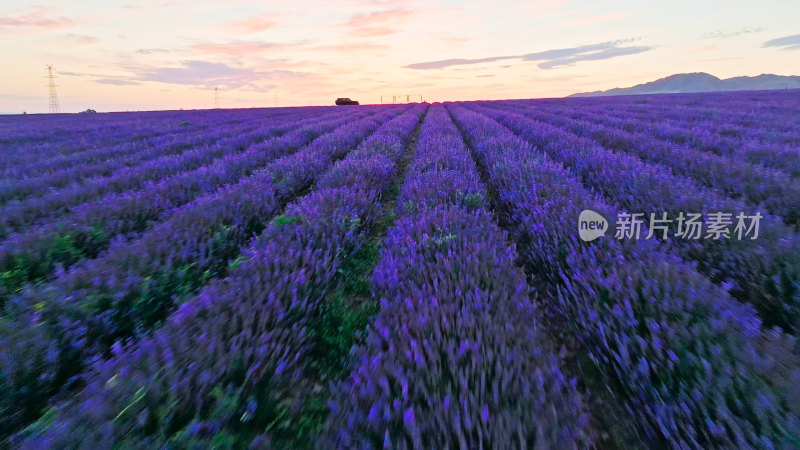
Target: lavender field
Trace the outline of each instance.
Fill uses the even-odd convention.
[[[0,447],[43,448],[800,448],[800,95],[792,90],[776,91],[367,106],[12,116],[0,118]],[[587,209],[607,221],[603,234],[587,240],[581,218]]]

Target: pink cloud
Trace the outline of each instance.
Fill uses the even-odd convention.
[[[52,10],[49,8],[39,6],[34,8],[31,12],[26,13],[12,17],[10,16],[0,17],[0,28],[10,28],[14,27],[23,28],[56,29],[73,25],[77,23],[72,19],[61,17],[52,17],[47,14]]]
[[[464,36],[450,35],[437,35],[435,37],[436,41],[444,43],[453,44],[463,44],[471,41],[472,39],[468,37]]]
[[[349,33],[349,36],[358,37],[373,37],[384,36],[396,33],[400,30],[387,27],[363,27],[365,28],[356,29]]]
[[[414,15],[412,11],[400,9],[381,11],[365,14],[358,14],[345,21],[338,24],[338,27],[348,29],[347,36],[358,37],[375,37],[388,35],[396,33],[401,30],[390,26],[404,23]]]
[[[74,34],[70,33],[66,37],[78,45],[89,45],[97,43],[100,41],[99,38],[92,36],[78,34]]]
[[[569,27],[576,27],[609,21],[614,20],[620,18],[631,16],[632,14],[628,12],[615,12],[617,13],[612,13],[597,15],[586,17],[573,21],[564,24],[564,26]]]
[[[534,6],[545,9],[552,9],[559,8],[565,6],[570,3],[572,3],[572,0],[541,0],[533,2]]]
[[[355,15],[340,25],[350,27],[367,27],[374,26],[377,24],[382,24],[388,21],[400,20],[404,21],[413,15],[411,11],[399,9],[382,11],[372,13]]]
[[[307,50],[312,51],[342,51],[347,52],[360,51],[383,50],[390,48],[390,46],[382,44],[378,44],[369,42],[357,42],[359,43],[347,44],[335,44],[312,47]]]
[[[285,47],[287,44],[282,44],[253,41],[233,41],[226,43],[209,43],[195,44],[190,47],[191,51],[196,54],[220,54],[235,57],[242,57],[256,55],[281,47]]]
[[[123,5],[123,9],[134,10],[141,10],[154,11],[173,7],[178,6],[178,3],[173,1],[169,1],[167,2],[163,2],[159,4],[153,5],[144,5],[132,3]]]
[[[140,68],[135,76],[128,78],[133,82],[147,81],[171,84],[193,85],[197,87],[209,88],[215,86],[223,86],[227,88],[236,89],[246,87],[251,89],[262,90],[268,89],[275,80],[303,78],[305,73],[281,69],[269,70],[263,70],[253,67],[236,67],[221,63],[202,61],[184,61],[178,66]]]

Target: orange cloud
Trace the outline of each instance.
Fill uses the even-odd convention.
[[[275,14],[262,14],[264,15],[255,16],[239,21],[227,25],[226,28],[247,33],[253,33],[262,31],[273,28],[278,24]]]
[[[399,30],[387,27],[363,27],[365,28],[356,29],[349,33],[349,36],[358,37],[375,37],[388,35],[393,34],[398,32]]]

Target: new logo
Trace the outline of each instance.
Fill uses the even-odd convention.
[[[581,239],[587,242],[594,240],[605,235],[605,233],[608,229],[608,223],[604,217],[595,211],[589,210],[584,210],[579,214],[578,227],[579,235]]]

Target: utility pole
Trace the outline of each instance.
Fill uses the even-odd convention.
[[[55,76],[53,75],[53,71],[54,67],[51,65],[45,65],[48,70],[49,90],[49,113],[60,113],[60,107],[56,91]]]
[[[218,109],[219,109],[219,92],[218,87],[215,86],[214,91],[214,100],[215,108]]]

